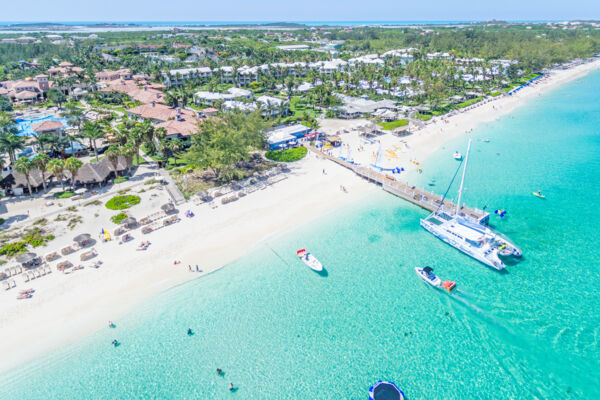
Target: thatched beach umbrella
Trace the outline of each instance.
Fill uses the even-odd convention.
[[[37,255],[34,253],[30,252],[21,255],[17,257],[16,261],[22,264],[26,264],[32,261],[37,258]]]
[[[137,224],[137,220],[136,219],[132,217],[128,217],[121,223],[124,225],[128,226],[132,225],[136,225]]]
[[[82,234],[80,234],[73,238],[73,241],[79,244],[84,244],[89,240],[91,239],[91,235],[86,233]]]
[[[174,211],[175,209],[174,205],[171,203],[166,203],[161,206],[161,208],[165,213],[169,213]]]

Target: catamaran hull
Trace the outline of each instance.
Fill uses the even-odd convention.
[[[496,270],[500,270],[504,269],[505,265],[502,261],[498,259],[497,261],[490,260],[472,251],[461,243],[447,236],[440,233],[434,229],[425,221],[421,219],[420,224],[423,228],[441,240],[460,251],[469,256],[484,264],[489,267]]]

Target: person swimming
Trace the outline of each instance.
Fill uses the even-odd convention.
[[[191,328],[188,328],[187,332],[188,336],[192,336],[193,334],[193,332]]]
[[[115,339],[112,341],[112,345],[115,347],[117,347],[119,344],[119,342]]]
[[[111,328],[116,328],[116,325],[111,321],[108,322],[108,327]]]
[[[230,383],[229,388],[230,391],[234,391],[235,389],[235,387],[233,383]]]
[[[219,376],[224,376],[224,373],[222,369],[218,368],[217,369],[216,371]]]

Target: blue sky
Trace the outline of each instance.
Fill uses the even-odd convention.
[[[453,20],[487,20],[491,19],[522,20],[600,19],[600,6],[598,0],[571,0],[567,1],[547,0],[380,0],[303,0],[299,1],[279,0],[176,0],[172,1],[158,0],[3,0],[0,15],[1,21],[131,21],[368,21]]]

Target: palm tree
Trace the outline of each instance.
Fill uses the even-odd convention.
[[[30,180],[30,174],[34,167],[33,163],[26,157],[22,157],[15,161],[14,167],[16,171],[25,175],[27,183],[29,194],[32,198],[32,190]]]
[[[44,193],[48,192],[47,191],[46,183],[45,178],[45,174],[48,168],[48,165],[50,161],[50,157],[46,154],[41,153],[37,155],[33,158],[33,163],[36,168],[40,170],[42,178]]]
[[[16,150],[22,150],[25,146],[25,141],[22,137],[12,133],[1,132],[0,135],[0,148],[3,152],[7,152],[9,156],[10,161],[14,163],[16,159],[15,154]]]
[[[84,115],[82,110],[76,106],[67,104],[64,111],[61,114],[61,116],[66,117],[69,125],[77,127],[79,132],[81,132],[81,127],[85,119]],[[74,136],[69,135],[69,139],[71,151],[72,155],[74,152],[73,142],[77,141],[72,137]]]
[[[83,128],[83,137],[89,139],[90,145],[93,149],[96,157],[96,161],[98,161],[98,153],[97,149],[96,140],[104,137],[104,133],[101,126],[97,123],[89,122],[85,122]]]
[[[67,170],[71,173],[71,189],[72,187],[73,189],[75,180],[77,173],[82,166],[83,166],[83,162],[76,158],[72,157],[71,157],[66,160],[65,159],[64,165]]]
[[[154,128],[150,122],[147,120],[137,125],[129,132],[127,144],[130,144],[135,150],[137,165],[139,165],[139,150],[142,144],[152,142],[154,135]]]
[[[174,157],[175,165],[177,165],[177,153],[184,149],[184,145],[183,141],[178,138],[174,138],[166,141],[166,146],[173,156]]]
[[[64,176],[63,176],[65,168],[65,164],[64,160],[60,159],[53,159],[48,162],[47,168],[57,179],[61,179],[60,180],[63,192],[64,190],[64,179],[63,181]]]
[[[114,145],[112,145],[104,152],[105,156],[112,166],[115,173],[115,176],[117,176],[117,165],[119,156],[121,156],[121,150],[118,146]]]
[[[16,122],[12,114],[7,112],[1,112],[0,115],[0,133],[5,133],[9,134],[11,133],[15,134],[18,133]]]

